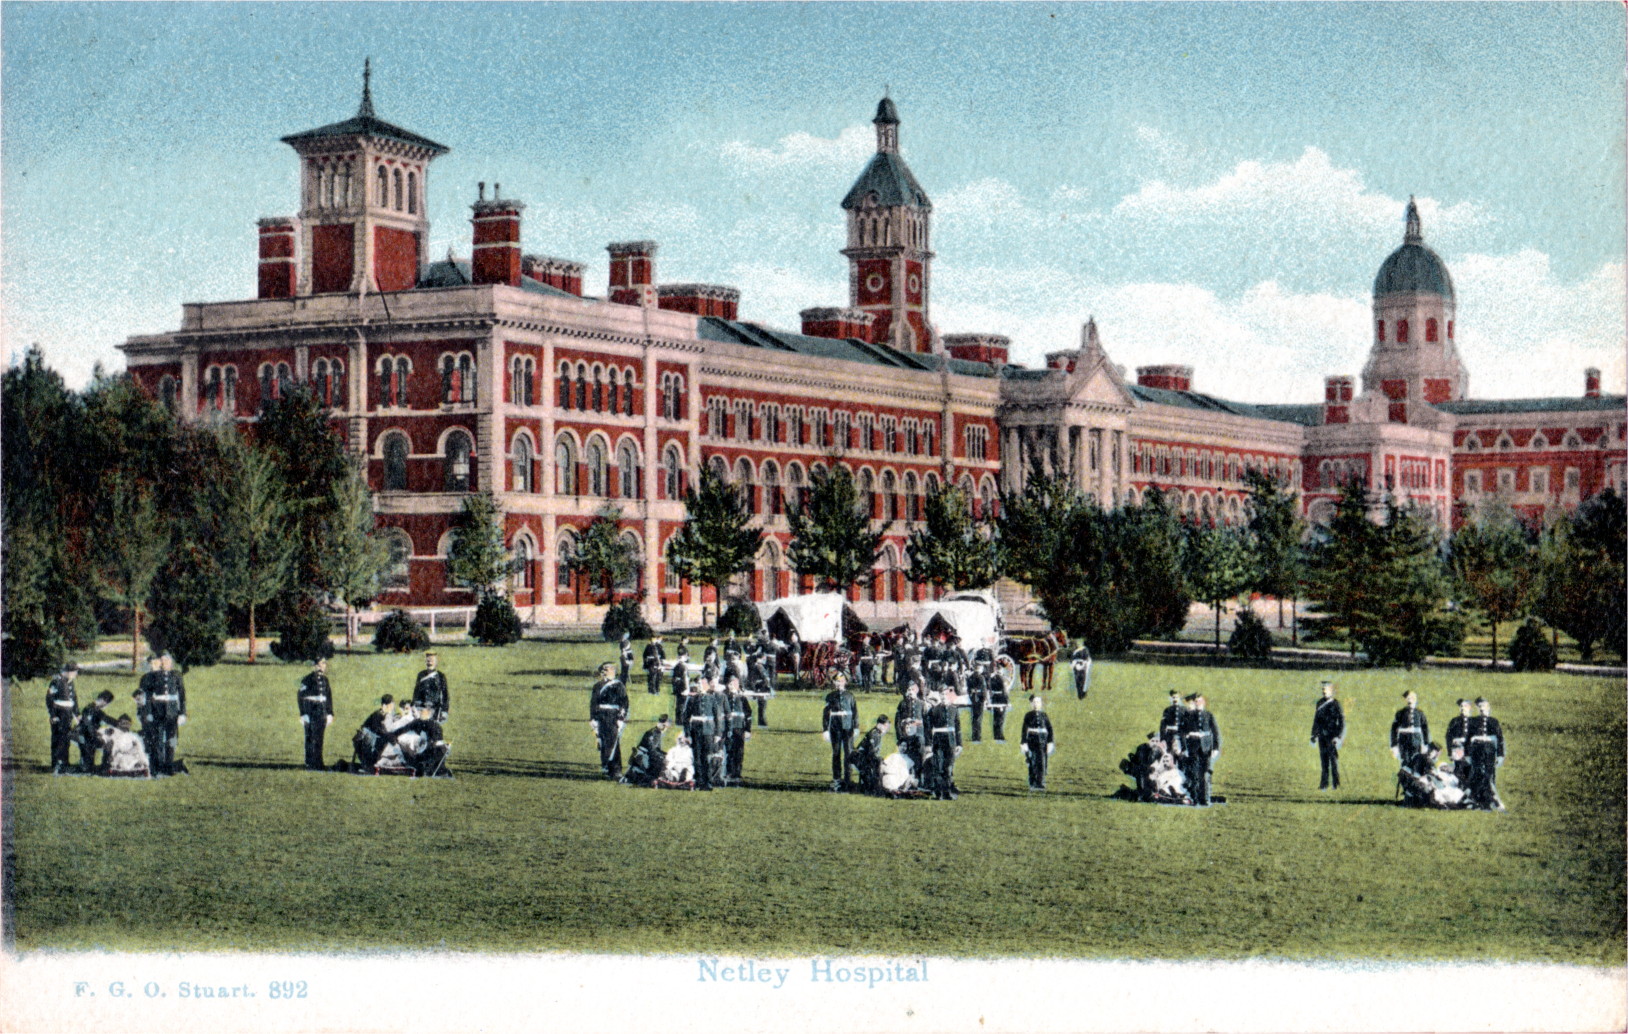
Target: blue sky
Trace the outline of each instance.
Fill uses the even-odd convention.
[[[1323,373],[1357,373],[1368,348],[1368,294],[1376,267],[1400,241],[1405,198],[1419,196],[1427,240],[1446,258],[1458,284],[1460,341],[1476,396],[1576,394],[1584,365],[1601,366],[1613,391],[1624,386],[1624,12],[1618,3],[1555,4],[567,4],[2,4],[3,339],[10,352],[37,341],[75,384],[98,362],[120,369],[119,340],[176,326],[182,303],[253,295],[256,218],[296,210],[296,161],[279,137],[353,114],[363,56],[372,56],[378,114],[451,147],[429,176],[433,250],[468,255],[468,205],[482,179],[526,201],[525,248],[587,262],[589,292],[603,293],[608,240],[657,239],[659,280],[724,282],[742,289],[742,318],[795,328],[798,309],[847,302],[840,199],[874,147],[869,119],[885,84],[900,107],[902,152],[935,203],[933,319],[942,332],[1005,332],[1021,361],[1076,343],[1080,322],[1094,313],[1111,357],[1128,367],[1167,360],[1194,364],[1198,389],[1258,402],[1315,399]]]

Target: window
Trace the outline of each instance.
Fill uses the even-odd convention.
[[[928,455],[936,455],[935,444],[936,433],[934,424],[929,423],[924,426],[924,452]]]
[[[159,401],[167,410],[174,411],[177,403],[177,383],[174,377],[169,375],[164,375],[160,380],[158,390]]]
[[[802,469],[798,464],[793,463],[789,467],[787,473],[787,487],[786,508],[790,511],[801,510],[803,495],[804,477]]]
[[[822,410],[815,410],[811,415],[811,420],[813,435],[813,444],[819,448],[829,444],[827,428],[826,413]]]
[[[1572,450],[1582,449],[1583,445],[1581,438],[1575,431],[1568,431],[1564,437],[1562,445],[1565,449]]]
[[[532,548],[528,539],[522,536],[515,538],[512,549],[511,585],[516,589],[532,589],[534,580]]]
[[[801,409],[793,406],[787,413],[787,422],[788,426],[787,439],[788,444],[799,446],[806,444],[804,436],[804,421]]]
[[[529,493],[534,490],[532,470],[532,452],[529,438],[522,434],[515,437],[512,450],[511,492]]]
[[[662,387],[662,413],[664,418],[670,420],[683,420],[684,408],[682,400],[683,382],[682,378],[675,374],[668,374],[663,376]]]
[[[850,431],[850,414],[845,411],[839,411],[834,414],[833,420],[836,448],[845,449],[852,447],[852,443]]]
[[[743,457],[738,460],[736,467],[736,481],[746,508],[750,512],[756,512],[759,504],[753,481],[753,471],[750,461]]]
[[[876,448],[871,414],[860,414],[857,418],[858,448],[869,450]]]
[[[381,207],[387,207],[389,186],[387,170],[381,165],[377,168],[376,183],[376,206]]]
[[[567,436],[562,436],[557,439],[555,454],[555,492],[560,495],[577,495],[577,486],[576,453],[573,441]]]
[[[677,500],[683,498],[684,490],[682,479],[682,461],[678,448],[669,445],[664,454],[663,467],[663,481],[664,499]]]
[[[919,505],[918,483],[914,472],[907,472],[903,479],[903,518],[907,520],[920,520]]]
[[[1467,494],[1478,494],[1482,492],[1482,472],[1478,470],[1465,472],[1464,479],[1464,489]]]
[[[383,537],[388,550],[389,566],[381,573],[381,587],[386,591],[404,591],[410,587],[410,562],[412,550],[411,541],[406,532],[397,529],[386,532]]]
[[[972,425],[965,428],[967,459],[974,461],[987,461],[987,440],[988,432],[987,428],[981,425]]]
[[[576,545],[574,536],[567,532],[558,539],[556,551],[556,579],[557,591],[570,593],[573,589],[573,570],[571,565],[576,553]]]
[[[642,544],[637,536],[631,533],[622,536],[622,541],[632,562],[623,578],[615,583],[614,589],[616,593],[633,595],[639,593],[642,586],[643,576]]]
[[[778,442],[780,438],[780,416],[779,407],[771,405],[766,405],[763,410],[763,434],[766,441],[772,443]]]
[[[764,507],[767,514],[774,515],[780,515],[784,509],[784,501],[779,480],[778,468],[773,461],[765,461],[762,470],[762,480],[764,495]]]
[[[1529,441],[1529,448],[1536,450],[1540,450],[1548,448],[1548,442],[1546,436],[1540,431]]]
[[[382,448],[384,464],[383,471],[383,488],[387,491],[400,491],[408,489],[408,470],[409,444],[406,436],[400,433],[391,433],[385,437]]]
[[[206,375],[204,397],[206,405],[217,410],[222,409],[222,373],[220,367],[211,367]]]
[[[753,412],[751,404],[745,401],[739,401],[734,405],[735,417],[734,438],[738,441],[747,442],[753,439]]]
[[[415,172],[407,172],[407,210],[409,214],[416,214],[418,209],[417,198],[417,178]]]
[[[235,413],[237,404],[236,393],[238,374],[235,366],[227,366],[224,370],[223,390],[224,394],[224,402],[222,408]]]
[[[472,356],[466,353],[459,357],[458,366],[460,389],[458,400],[466,403],[473,402],[475,398],[476,378],[474,370]]]
[[[570,367],[568,363],[562,363],[560,367],[557,390],[557,406],[562,409],[570,409],[572,402]]]
[[[725,435],[725,402],[720,398],[715,397],[707,400],[707,416],[705,432],[710,436],[721,437]]]
[[[676,568],[670,561],[664,564],[664,589],[670,592],[678,592],[681,588],[681,582]],[[672,539],[670,536],[661,556],[668,557]]]
[[[620,374],[618,370],[612,368],[609,372],[608,400],[607,409],[610,413],[615,414],[620,410],[621,389],[620,384]],[[627,388],[627,395],[631,399],[631,382]]]
[[[638,452],[632,442],[625,441],[618,447],[617,456],[619,497],[626,499],[640,499],[640,482]]]
[[[859,500],[867,513],[872,519],[876,518],[878,511],[878,500],[876,495],[873,475],[869,469],[862,469],[859,474],[857,484],[859,495]]]
[[[400,211],[404,209],[405,205],[403,176],[401,170],[397,169],[393,173],[394,197],[394,206],[395,210]]]
[[[1516,489],[1516,471],[1511,468],[1502,468],[1497,471],[1498,492],[1511,495]]]
[[[881,422],[882,430],[882,449],[890,453],[896,452],[899,447],[898,442],[897,423],[894,417],[884,417]]]
[[[579,410],[587,410],[589,406],[587,379],[587,364],[578,362],[576,369],[576,403],[575,408]]]
[[[884,508],[884,516],[888,521],[896,520],[900,517],[896,478],[892,471],[884,471],[881,480]]]
[[[1396,325],[1396,339],[1397,343],[1409,343],[1409,322],[1406,320],[1399,320]]]
[[[602,412],[606,408],[604,393],[605,388],[602,369],[596,365],[593,369],[592,400],[592,407],[595,412]],[[612,408],[614,408],[614,392],[612,398]]]
[[[598,439],[591,439],[587,445],[584,456],[586,483],[586,490],[585,494],[598,497],[607,495],[607,464],[604,446]]]
[[[525,357],[516,357],[512,364],[511,387],[510,393],[513,404],[528,407],[534,405],[535,360]]]
[[[462,395],[462,375],[457,358],[447,353],[441,357],[442,402],[447,403],[458,402]]]
[[[473,452],[472,442],[467,433],[457,430],[447,436],[445,447],[444,491],[453,492],[468,492],[473,490],[471,459]]]
[[[1427,318],[1425,326],[1425,338],[1426,342],[1438,342],[1438,321],[1434,318]]]
[[[1580,472],[1578,468],[1567,468],[1564,475],[1564,490],[1569,495],[1575,496],[1580,491]]]
[[[1536,469],[1529,472],[1529,488],[1533,493],[1547,494],[1549,490],[1549,472],[1545,469]]]
[[[635,397],[634,393],[635,383],[635,378],[632,370],[627,370],[624,377],[623,414],[630,417],[635,415]]]

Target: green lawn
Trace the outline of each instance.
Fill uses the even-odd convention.
[[[960,801],[885,801],[831,794],[815,693],[782,693],[747,751],[747,788],[699,795],[634,789],[602,782],[586,717],[586,671],[614,652],[603,644],[527,643],[501,650],[442,647],[453,691],[452,782],[303,772],[293,693],[302,667],[230,663],[188,675],[191,719],[181,738],[193,775],[155,782],[49,777],[42,683],[9,694],[7,866],[17,948],[309,950],[442,947],[455,950],[1060,955],[1092,957],[1501,958],[1620,965],[1624,962],[1624,702],[1621,682],[1560,676],[1382,672],[1337,675],[1349,723],[1342,792],[1318,794],[1316,749],[1307,743],[1316,673],[1101,663],[1087,702],[1058,691],[1049,702],[1059,738],[1049,794],[1028,795],[1016,742],[969,745],[958,767]],[[1387,728],[1404,686],[1417,689],[1439,740],[1458,696],[1489,695],[1512,743],[1500,784],[1507,814],[1416,812],[1395,807]],[[1229,803],[1204,811],[1111,800],[1121,759],[1155,723],[1170,689],[1207,691],[1225,737],[1215,788]],[[418,657],[338,656],[331,669],[341,706],[328,740],[331,761],[381,693],[409,690]],[[81,701],[109,686],[125,708],[133,676],[87,672],[79,682]],[[634,689],[630,741],[671,702]],[[892,696],[861,697],[867,727]]]

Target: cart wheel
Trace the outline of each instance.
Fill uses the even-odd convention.
[[[1019,668],[1015,661],[1008,654],[1000,653],[995,660],[995,667],[1002,677],[1009,691],[1015,686]]]

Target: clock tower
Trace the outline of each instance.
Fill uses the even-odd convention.
[[[850,306],[873,316],[871,340],[907,352],[929,352],[935,349],[935,336],[928,318],[931,252],[929,246],[931,203],[898,152],[899,115],[891,98],[882,98],[873,121],[877,138],[877,151],[841,203],[847,215],[847,246],[841,253],[850,260]]]

